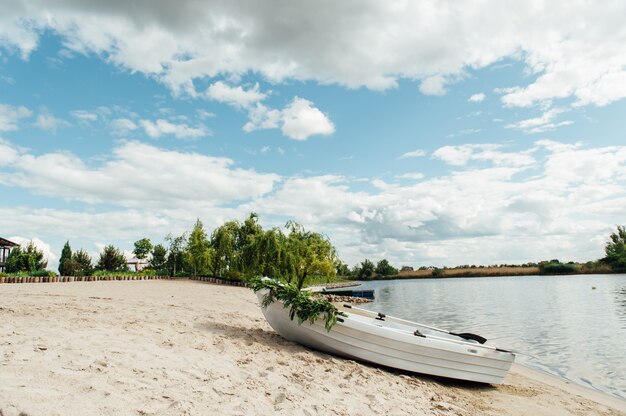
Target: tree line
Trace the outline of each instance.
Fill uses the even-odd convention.
[[[147,261],[147,273],[175,276],[208,276],[239,280],[257,276],[269,276],[293,283],[300,287],[312,279],[329,279],[337,275],[348,278],[369,279],[399,275],[399,271],[384,258],[376,263],[366,259],[351,268],[340,260],[332,243],[325,235],[305,230],[303,226],[293,221],[287,222],[283,228],[277,227],[265,230],[258,222],[258,216],[253,212],[242,222],[235,220],[228,221],[208,234],[201,221],[197,220],[192,230],[178,235],[168,234],[163,244],[153,244],[147,237],[134,242],[133,255]],[[95,263],[84,249],[73,252],[68,240],[63,247],[59,264],[59,274],[67,276],[87,276],[95,273],[128,272],[127,261],[122,251],[112,245],[105,246]],[[32,275],[47,274],[47,263],[43,252],[31,242],[24,248],[18,246],[11,250],[5,262],[6,273],[28,273]],[[605,256],[589,266],[603,265],[615,272],[626,272],[626,226],[617,226],[617,231],[611,234],[605,248]],[[571,264],[563,264],[555,260],[538,265],[547,273],[570,273],[576,270]],[[410,266],[402,266],[401,271],[412,270]]]
[[[261,275],[275,277],[302,287],[306,281],[316,278],[330,279],[336,275],[336,266],[339,262],[335,248],[327,237],[319,233],[308,231],[301,225],[291,220],[282,228],[276,227],[266,230],[259,224],[257,214],[252,213],[242,222],[235,220],[228,221],[216,229],[209,235],[205,229],[203,223],[198,219],[191,231],[178,235],[168,235],[165,239],[165,244],[153,244],[148,238],[142,238],[134,243],[133,254],[140,259],[146,259],[148,263],[147,268],[155,273],[173,276],[208,276],[239,280]],[[62,252],[58,272],[63,275],[87,274],[99,271],[120,272],[127,270],[126,260],[120,250],[111,245],[104,248],[95,266],[91,267],[91,259],[81,250],[73,254],[68,241]]]

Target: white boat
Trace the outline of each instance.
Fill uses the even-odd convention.
[[[282,302],[274,301],[266,308],[262,308],[264,316],[272,328],[283,337],[289,340],[317,350],[344,357],[412,372],[471,381],[494,384],[501,384],[515,358],[515,353],[484,344],[485,338],[471,334],[455,334],[448,331],[408,321],[348,305],[335,305],[347,316],[341,316],[330,331],[326,331],[323,317],[311,324],[307,320],[300,325],[297,318],[290,319],[289,308],[284,308]],[[268,289],[256,292],[261,303]]]

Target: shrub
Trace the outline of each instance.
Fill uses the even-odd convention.
[[[548,263],[542,264],[538,267],[541,274],[568,274],[577,272],[577,268],[575,264],[571,263],[566,264],[558,262],[552,262]]]

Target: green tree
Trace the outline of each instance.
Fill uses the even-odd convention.
[[[359,275],[357,275],[361,278],[368,278],[372,276],[375,270],[375,267],[373,262],[368,259],[365,259],[361,264],[361,265],[359,269]]]
[[[611,241],[606,244],[605,251],[606,256],[601,260],[612,267],[613,270],[620,271],[626,270],[626,226],[617,226],[617,232],[613,232],[610,236]]]
[[[308,278],[315,276],[323,276],[328,280],[335,276],[336,251],[329,239],[321,234],[304,230],[303,226],[293,221],[288,221],[285,227],[290,230],[286,242],[286,252],[288,259],[286,263],[288,270],[295,277],[297,289],[301,289]],[[288,280],[290,283],[291,279],[289,276]]]
[[[74,276],[74,265],[72,261],[72,247],[71,249],[69,240],[68,239],[63,247],[63,250],[61,250],[61,257],[59,260],[59,275],[64,276]]]
[[[151,243],[150,239],[146,238],[142,238],[134,243],[134,247],[133,254],[139,259],[145,259],[151,251],[153,247],[152,243]]]
[[[78,276],[90,276],[93,272],[92,259],[87,252],[81,249],[74,253],[72,258],[73,266],[73,275]]]
[[[74,276],[74,263],[72,257],[72,251],[68,240],[66,242],[62,250],[58,268],[60,276]]]
[[[254,267],[250,269],[248,276],[255,274],[279,279],[288,280],[289,274],[291,276],[289,258],[287,254],[287,238],[280,228],[272,228],[257,236],[254,241]]]
[[[97,264],[95,268],[99,270],[114,271],[124,271],[128,270],[127,261],[123,253],[118,249],[112,245],[107,245],[104,249],[100,256]]]
[[[210,246],[213,251],[213,275],[218,277],[225,276],[229,270],[236,269],[239,262],[237,248],[238,246],[237,239],[239,232],[239,223],[236,221],[228,221],[213,231],[210,240]]]
[[[12,249],[5,262],[5,268],[8,273],[27,272],[35,272],[45,270],[47,264],[47,260],[45,260],[43,251],[38,249],[37,248],[31,240],[25,250],[19,246]]]
[[[12,249],[7,257],[5,261],[5,268],[6,272],[11,273],[15,273],[25,271],[29,271],[28,259],[24,256],[24,252],[20,246],[17,246]]]
[[[193,271],[193,275],[196,276],[209,268],[211,263],[211,252],[207,238],[206,232],[200,219],[197,219],[196,223],[189,237],[187,244],[187,251]]]
[[[350,276],[351,272],[349,266],[341,261],[338,261],[336,265],[335,266],[337,275],[347,277],[345,276]]]
[[[167,262],[168,271],[170,271],[172,276],[176,276],[177,273],[184,271],[184,248],[186,244],[186,233],[184,233],[179,236],[174,236],[170,233],[165,239],[169,244]]]
[[[252,276],[258,273],[259,261],[258,240],[264,236],[264,232],[260,224],[258,224],[258,215],[254,212],[249,214],[248,218],[240,225],[237,233],[236,248],[239,255],[237,257],[238,263],[237,271],[244,275]]]
[[[376,274],[382,276],[398,275],[398,270],[392,266],[390,264],[387,259],[381,259],[377,264],[375,270]]]
[[[165,269],[167,261],[167,250],[162,244],[156,244],[152,249],[152,255],[150,263],[150,267],[155,270],[161,270]]]

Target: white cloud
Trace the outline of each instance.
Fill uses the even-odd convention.
[[[400,156],[399,159],[413,158],[426,156],[426,152],[424,150],[420,149],[416,149],[416,150],[408,152],[405,153]]]
[[[25,118],[30,117],[32,113],[30,110],[23,106],[13,106],[6,104],[0,104],[0,132],[5,131],[15,131],[18,127],[19,120]]]
[[[90,210],[35,209],[28,207],[0,207],[0,227],[8,235],[34,235],[46,241],[59,240],[53,245],[58,253],[66,238],[78,239],[83,246],[115,241],[132,248],[132,242],[146,234],[161,238],[170,231],[177,233],[192,227],[193,219],[200,216],[209,230],[228,219],[240,218],[252,211],[258,212],[266,226],[281,226],[286,219],[295,219],[311,229],[327,234],[336,245],[342,258],[352,264],[366,257],[375,258],[387,257],[393,264],[427,265],[524,262],[554,258],[577,260],[597,259],[602,256],[603,244],[615,224],[623,223],[623,208],[626,204],[626,146],[588,148],[580,144],[573,145],[544,140],[518,152],[507,151],[501,146],[485,144],[441,147],[434,156],[455,164],[455,171],[423,178],[417,173],[410,173],[395,179],[414,179],[393,184],[378,180],[368,183],[375,186],[365,191],[360,180],[335,175],[280,177],[274,174],[235,168],[233,160],[197,154],[169,151],[139,143],[120,143],[103,163],[95,164],[66,153],[49,153],[36,156],[3,141],[0,145],[0,166],[3,183],[35,193],[70,201],[83,201],[92,205]]]
[[[119,118],[114,120],[110,122],[110,127],[112,130],[113,134],[118,135],[125,135],[139,128],[133,121],[127,118]]]
[[[490,162],[498,166],[523,167],[535,164],[535,159],[526,152],[501,152],[502,145],[494,144],[466,144],[457,146],[445,146],[438,149],[433,153],[433,157],[441,160],[450,165],[457,166],[464,166],[470,161],[477,161]]]
[[[201,120],[205,120],[210,118],[214,118],[216,116],[214,113],[206,111],[207,110],[197,110],[197,114],[198,116]]]
[[[283,124],[281,130],[285,135],[295,140],[305,140],[312,135],[332,135],[335,131],[335,127],[328,117],[317,108],[313,106],[313,102],[295,96],[293,100],[282,112],[282,120]]]
[[[420,172],[408,172],[410,173],[400,174],[402,175],[397,175],[396,178],[403,179],[420,180],[424,178],[424,174]]]
[[[280,128],[283,134],[288,137],[295,140],[305,140],[314,135],[332,135],[335,130],[334,123],[310,101],[300,98],[296,96],[285,108],[281,110],[271,109],[259,103],[255,107],[250,110],[249,115],[250,121],[242,128],[248,132],[258,129]]]
[[[164,135],[172,135],[179,139],[195,139],[206,136],[210,134],[209,130],[205,126],[201,125],[195,127],[191,127],[185,124],[175,124],[163,119],[159,119],[154,122],[147,120],[141,120],[140,123],[147,135],[152,138],[158,138]]]
[[[66,121],[62,119],[55,117],[46,110],[44,108],[37,117],[35,122],[35,126],[43,130],[54,132],[59,128],[68,126],[71,124]]]
[[[553,130],[559,127],[573,124],[573,121],[569,120],[565,120],[560,122],[554,122],[555,118],[565,110],[553,108],[547,110],[539,117],[522,120],[518,122],[506,125],[505,128],[511,128],[523,130],[529,133],[541,133],[547,131]]]
[[[260,92],[259,84],[257,82],[252,88],[245,90],[240,86],[232,87],[221,81],[217,81],[208,87],[205,94],[208,98],[242,108],[247,108],[255,103],[263,100],[266,98],[266,94]]]
[[[74,110],[76,111],[71,111],[70,114],[79,121],[85,123],[96,121],[98,120],[98,116],[97,113],[84,110]]]
[[[486,95],[484,93],[480,92],[481,93],[477,93],[470,96],[468,100],[470,102],[480,103],[481,102],[486,98]]]
[[[426,95],[431,95],[440,96],[446,93],[445,87],[446,81],[445,77],[438,75],[434,75],[427,78],[422,81],[419,88],[422,93]]]
[[[5,166],[9,166],[18,161],[24,152],[24,150],[12,145],[11,143],[0,138],[0,167]]]
[[[289,79],[341,84],[353,88],[364,86],[378,90],[396,87],[399,79],[417,80],[425,94],[443,94],[447,81],[464,77],[466,72],[502,62],[505,57],[523,61],[530,75],[527,85],[512,85],[502,99],[506,105],[527,106],[556,99],[573,97],[578,105],[604,105],[626,97],[626,33],[622,18],[626,13],[626,3],[577,2],[563,9],[559,3],[543,1],[535,3],[489,0],[483,3],[379,2],[364,3],[357,1],[324,4],[324,8],[315,3],[297,3],[286,8],[282,2],[270,1],[263,4],[209,1],[200,10],[194,0],[154,4],[144,7],[118,2],[103,4],[94,0],[81,2],[80,7],[70,0],[55,2],[32,0],[20,2],[5,10],[0,19],[0,38],[10,48],[17,48],[25,59],[37,46],[38,38],[49,29],[63,37],[66,49],[74,53],[94,53],[123,68],[155,77],[170,87],[174,93],[195,93],[193,80],[223,77],[236,80],[246,73],[255,73],[273,83]]]
[[[123,142],[113,149],[112,156],[99,166],[89,163],[70,153],[55,152],[36,156],[4,144],[14,154],[0,165],[11,169],[11,174],[3,178],[4,185],[24,188],[34,193],[69,200],[77,200],[92,204],[110,203],[121,207],[170,208],[192,204],[205,207],[217,206],[241,199],[257,197],[271,191],[279,175],[258,173],[253,170],[234,168],[232,160],[191,153],[168,151],[138,142]]]

